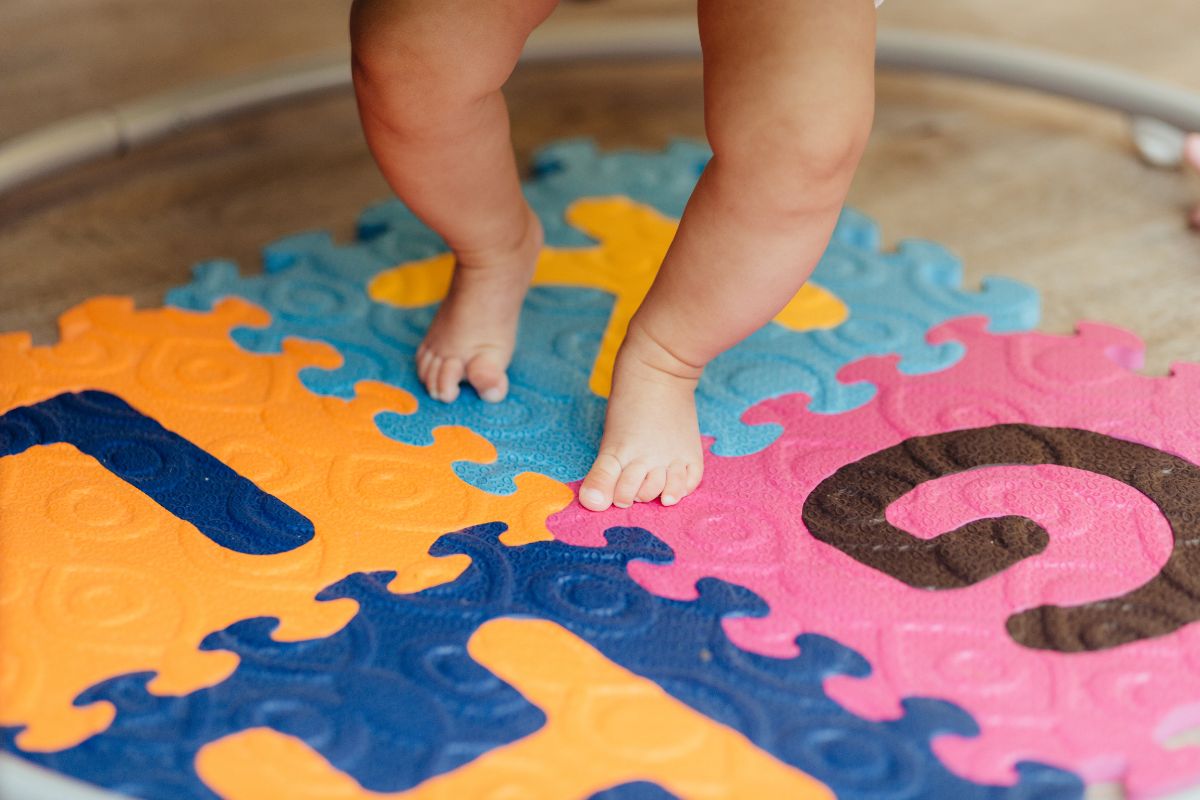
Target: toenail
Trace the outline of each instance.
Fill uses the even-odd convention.
[[[580,499],[585,500],[594,505],[602,505],[605,501],[603,494],[599,490],[593,489],[586,489],[580,492]]]
[[[668,495],[664,495],[661,497],[661,501],[664,506],[669,506],[674,504],[679,501],[674,496]]]
[[[497,387],[493,387],[482,392],[481,397],[484,401],[491,403],[497,403],[501,401],[504,396],[501,390]]]
[[[624,503],[624,504],[620,502],[614,501],[614,505],[619,508],[623,509],[627,509],[631,507],[631,503]]]

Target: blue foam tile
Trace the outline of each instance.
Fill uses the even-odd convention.
[[[242,621],[205,640],[205,649],[227,649],[241,656],[241,665],[226,682],[181,698],[158,698],[145,693],[145,674],[106,681],[81,696],[80,703],[107,699],[118,708],[112,728],[61,754],[25,756],[94,783],[112,786],[128,778],[118,767],[123,747],[149,739],[162,743],[163,786],[175,786],[201,744],[237,731],[265,725],[300,738],[369,789],[392,792],[454,767],[542,725],[542,713],[468,656],[467,641],[480,624],[503,615],[550,619],[585,640],[617,664],[651,680],[695,710],[738,731],[762,749],[820,781],[847,800],[910,800],[916,798],[1035,798],[1053,800],[1082,797],[1079,778],[1048,766],[1023,762],[1014,787],[979,785],[948,772],[929,746],[938,735],[977,735],[976,723],[962,710],[943,701],[909,697],[898,720],[872,721],[852,715],[824,694],[823,681],[834,675],[866,676],[870,666],[856,653],[826,637],[798,636],[799,657],[779,659],[744,652],[728,641],[721,622],[730,616],[764,614],[765,604],[748,590],[709,578],[697,583],[698,598],[679,602],[649,594],[627,575],[628,564],[638,559],[663,564],[673,556],[665,544],[640,528],[610,528],[606,548],[588,548],[547,541],[510,548],[498,540],[505,526],[495,522],[441,537],[430,550],[434,556],[468,555],[472,562],[457,580],[413,594],[395,595],[387,587],[394,573],[354,574],[323,591],[318,599],[353,598],[361,609],[346,629],[327,639],[287,644],[270,639],[273,620]],[[168,796],[156,786],[146,797]],[[138,780],[153,782],[149,767]]]
[[[358,380],[378,380],[406,389],[418,398],[420,410],[408,420],[389,415],[383,432],[409,443],[428,443],[438,425],[463,425],[494,442],[499,453],[495,465],[457,465],[461,477],[495,494],[513,492],[513,477],[523,471],[537,471],[567,483],[584,477],[601,433],[604,405],[574,378],[590,371],[597,351],[593,345],[608,313],[590,290],[540,288],[530,293],[524,312],[512,377],[518,388],[504,411],[483,403],[469,390],[449,409],[430,399],[419,383],[412,360],[435,308],[402,309],[370,301],[366,291],[370,279],[396,264],[444,252],[444,243],[396,201],[364,212],[357,242],[339,246],[323,233],[298,234],[265,249],[265,275],[243,278],[228,261],[199,265],[192,283],[168,294],[170,304],[205,311],[220,297],[239,296],[266,308],[273,317],[268,328],[235,330],[234,339],[255,352],[277,352],[284,338],[293,337],[329,342],[346,360],[336,371],[306,370],[301,377],[312,391],[349,398]],[[988,279],[978,293],[961,289],[961,264],[938,244],[903,241],[894,253],[880,253],[878,228],[867,217],[847,208],[813,279],[840,298],[850,310],[848,320],[831,330],[798,332],[770,323],[710,363],[696,393],[701,433],[715,438],[714,454],[737,457],[760,451],[779,437],[777,426],[748,426],[740,418],[762,400],[793,393],[809,394],[816,413],[841,413],[870,401],[875,389],[867,384],[844,385],[836,376],[841,367],[866,356],[897,353],[904,372],[920,373],[951,367],[963,354],[958,344],[929,345],[925,332],[949,318],[972,314],[988,315],[991,331],[1004,332],[1033,328],[1039,315],[1039,295],[1027,285],[999,278]],[[601,156],[590,143],[576,141],[549,146],[537,160],[537,173],[525,188],[556,245],[585,246],[591,241],[566,223],[563,213],[570,202],[584,195],[625,194],[669,214],[679,214],[709,154],[701,146],[676,141],[663,154],[625,151]],[[514,421],[546,420],[535,435],[520,435]],[[561,327],[576,312],[574,337],[586,346],[562,347],[572,334]],[[540,406],[532,394],[556,400]]]

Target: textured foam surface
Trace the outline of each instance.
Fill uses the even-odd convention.
[[[468,639],[482,623],[503,616],[527,616],[551,621],[591,644],[611,661],[650,680],[700,714],[737,731],[777,759],[826,784],[839,798],[926,797],[1078,796],[1078,779],[1042,766],[1022,763],[1020,785],[1010,788],[972,784],[950,773],[933,755],[928,740],[941,734],[972,735],[976,727],[967,715],[939,700],[907,699],[900,719],[872,723],[847,713],[823,693],[822,682],[833,675],[865,675],[869,668],[857,654],[823,637],[801,636],[799,657],[778,659],[741,652],[729,642],[720,623],[725,617],[763,614],[762,603],[747,591],[716,581],[702,580],[695,602],[668,600],[647,593],[626,574],[630,561],[665,562],[671,551],[641,529],[610,529],[606,547],[596,549],[548,542],[506,548],[498,539],[505,526],[494,523],[443,537],[430,550],[435,556],[469,556],[471,564],[456,581],[398,597],[388,587],[392,573],[351,576],[322,593],[321,599],[352,598],[361,611],[344,631],[325,641],[285,644],[271,641],[269,620],[243,622],[204,642],[207,649],[228,649],[240,655],[240,667],[226,682],[181,699],[152,698],[143,690],[144,676],[128,676],[102,685],[80,699],[112,701],[118,713],[110,730],[47,763],[100,784],[123,762],[121,746],[144,735],[173,742],[162,789],[142,792],[167,798],[180,782],[176,764],[191,762],[200,745],[263,724],[305,741],[367,788],[395,790],[448,770],[482,751],[465,733],[483,728],[496,742],[514,740],[539,722],[539,714],[468,657]],[[589,674],[565,671],[566,694],[588,690]],[[149,788],[152,772],[146,764],[138,779]],[[677,734],[684,726],[667,726],[665,733]],[[398,727],[410,737],[393,738]]]
[[[754,589],[772,608],[767,618],[728,621],[732,640],[752,651],[787,655],[800,631],[827,635],[863,653],[876,670],[868,680],[838,678],[829,683],[834,698],[875,719],[893,716],[906,695],[947,697],[973,714],[983,736],[939,740],[934,748],[956,772],[984,781],[1005,780],[1014,762],[1033,752],[1092,781],[1123,781],[1134,795],[1168,791],[1200,780],[1200,748],[1167,749],[1165,739],[1200,722],[1200,630],[1192,624],[1200,592],[1195,526],[1200,502],[1196,463],[1200,462],[1200,366],[1179,364],[1170,378],[1137,375],[1142,344],[1129,332],[1084,324],[1073,337],[1033,334],[991,335],[979,318],[950,322],[931,333],[932,342],[960,342],[967,357],[945,372],[914,376],[899,373],[894,358],[862,361],[843,371],[842,378],[869,380],[880,388],[874,402],[834,417],[812,414],[803,395],[783,398],[756,407],[749,421],[773,421],[786,429],[779,443],[755,457],[706,459],[705,490],[671,510],[647,504],[598,518],[574,506],[551,522],[557,537],[595,545],[613,520],[654,530],[679,556],[669,566],[633,565],[633,575],[650,590],[672,597],[691,597],[696,580],[713,575]],[[1005,422],[1081,430],[1071,434],[1012,428]]]
[[[219,546],[240,553],[266,555],[289,551],[308,542],[313,536],[313,523],[259,488],[204,451],[133,409],[119,398],[105,392],[90,391],[74,394],[64,394],[30,406],[14,409],[0,416],[0,457],[16,455],[34,446],[68,442],[95,459],[111,472],[140,490],[175,516],[190,523]]]
[[[442,800],[482,797],[586,798],[599,787],[648,777],[686,796],[721,798],[772,797],[823,800],[833,797],[824,787],[757,750],[741,736],[683,706],[652,683],[618,667],[564,629],[547,621],[506,619],[487,622],[469,639],[469,653],[547,711],[547,727],[511,746],[495,750],[462,769],[434,778],[407,793],[385,795],[364,791],[351,778],[331,771],[326,763],[302,742],[265,729],[252,729],[205,746],[196,762],[206,782],[228,800],[251,800],[280,796],[342,799],[415,797]]]
[[[678,225],[651,208],[640,206],[620,197],[600,200],[579,200],[566,210],[567,220],[599,241],[598,247],[574,249],[545,248],[538,261],[533,278],[533,285],[571,285],[604,290],[615,298],[589,383],[594,393],[607,397],[611,388],[613,364],[629,323],[651,285],[671,243]],[[374,299],[404,307],[421,307],[440,301],[448,291],[454,266],[454,257],[448,253],[426,261],[404,264],[380,274],[369,284],[369,293]],[[812,281],[805,284],[773,321],[789,329],[800,331],[835,327],[846,319],[848,309],[835,297]]]
[[[83,404],[54,397],[86,389],[122,398],[120,415],[111,399],[100,405],[108,424],[120,419],[123,435],[110,430],[98,439],[117,448],[101,458],[128,467],[137,451],[121,445],[152,429],[162,457],[199,448],[243,479],[216,483],[235,490],[223,497],[190,491],[192,517],[178,516],[159,502],[167,484],[126,480],[71,444],[46,444],[0,458],[0,587],[4,677],[0,682],[0,725],[23,725],[16,744],[28,750],[57,750],[106,727],[114,711],[108,703],[72,702],[88,687],[113,675],[154,670],[153,692],[184,692],[225,679],[237,664],[232,653],[199,651],[203,637],[241,619],[270,614],[281,619],[280,639],[332,635],[354,615],[354,602],[317,603],[318,591],[356,570],[394,569],[403,588],[420,588],[455,576],[463,561],[430,559],[427,548],[442,532],[476,522],[505,520],[515,541],[548,538],[544,518],[570,501],[569,490],[548,478],[526,474],[514,495],[496,497],[465,484],[451,470],[451,461],[491,456],[487,443],[462,429],[441,431],[431,447],[405,446],[378,434],[372,418],[384,408],[411,408],[412,399],[391,388],[362,384],[354,401],[317,396],[302,387],[296,375],[306,365],[336,366],[339,358],[325,346],[291,343],[280,356],[260,356],[237,347],[228,337],[232,327],[265,322],[266,314],[239,301],[224,302],[212,314],[200,315],[175,310],[135,311],[127,300],[92,300],[64,316],[60,344],[34,348],[23,334],[0,336],[0,426],[7,453],[32,430],[50,430],[45,409]],[[311,522],[314,535],[299,547],[269,555],[242,553],[216,543],[202,511],[241,503],[245,480]],[[169,469],[157,477],[168,484],[188,473]],[[93,427],[71,438],[80,441],[99,432]]]
[[[712,364],[698,394],[703,429],[713,440],[702,491],[669,511],[654,505],[591,516],[572,504],[568,483],[586,470],[601,429],[603,376],[624,323],[708,154],[683,142],[660,154],[599,154],[584,142],[549,147],[527,189],[555,247],[524,311],[511,402],[490,407],[468,392],[453,407],[428,402],[410,363],[447,276],[443,244],[394,202],[365,212],[354,244],[305,233],[266,248],[264,276],[242,278],[231,263],[210,263],[172,299],[193,310],[134,311],[127,301],[96,299],[63,315],[60,344],[35,348],[24,334],[0,335],[0,749],[142,798],[308,798],[542,796],[953,798],[1078,798],[1087,782],[1122,781],[1136,798],[1200,782],[1200,747],[1166,745],[1200,723],[1196,465],[1200,462],[1200,367],[1182,364],[1169,379],[1135,375],[1142,343],[1119,330],[1086,324],[1071,338],[1012,332],[1035,323],[1036,293],[1003,280],[964,292],[959,264],[936,244],[909,241],[882,253],[873,222],[845,211],[807,298]],[[386,303],[370,294],[392,281]]]
[[[708,365],[697,396],[701,431],[717,440],[713,451],[724,456],[753,453],[772,443],[780,433],[778,425],[747,425],[742,415],[761,400],[793,392],[809,394],[816,412],[835,413],[859,406],[873,395],[870,385],[846,385],[834,377],[841,366],[864,356],[897,352],[906,372],[918,373],[947,367],[963,355],[956,342],[934,347],[923,340],[929,327],[957,315],[987,313],[994,331],[1024,330],[1036,324],[1039,300],[1032,288],[1003,278],[988,279],[978,293],[961,289],[962,265],[941,247],[922,241],[902,241],[895,252],[881,253],[874,223],[847,209],[812,279],[830,297],[803,290],[784,317],[791,327],[772,322]],[[264,276],[241,276],[229,261],[201,264],[191,285],[169,293],[169,303],[201,311],[222,297],[240,296],[269,310],[274,318],[268,327],[235,331],[238,343],[256,352],[277,352],[288,336],[329,342],[345,357],[338,371],[305,371],[305,385],[319,393],[348,398],[358,380],[378,380],[410,391],[424,410],[433,404],[418,382],[412,357],[432,316],[431,307],[397,307],[369,300],[369,285],[378,278],[398,296],[432,300],[445,290],[445,261],[427,261],[445,250],[438,238],[396,202],[365,213],[356,242],[340,246],[320,232],[291,237],[264,249]],[[494,442],[500,457],[487,475],[459,464],[461,476],[491,492],[511,492],[511,479],[524,470],[540,471],[564,482],[582,478],[590,464],[591,443],[599,439],[602,416],[591,397],[571,393],[583,407],[580,412],[537,403],[528,391],[514,396],[502,412],[491,409],[468,392],[470,400],[385,430],[411,443],[426,442],[436,424],[458,424]],[[655,204],[666,214],[675,213],[682,180],[675,171],[695,162],[688,147],[668,154],[659,166],[638,171],[650,156],[629,154],[601,156],[576,143],[550,159],[560,164],[526,186],[545,225],[564,217],[567,191],[600,172],[594,193],[619,192],[625,180],[634,196]],[[600,250],[629,253],[630,232],[636,229],[651,253],[661,251],[664,222],[625,202],[584,203],[568,215],[601,240]],[[526,390],[561,395],[562,375],[554,352],[575,347],[535,333],[531,342],[526,329],[539,330],[536,292],[527,303],[514,368]],[[620,293],[589,363],[575,366],[592,375],[592,389],[606,389],[613,354],[637,292]],[[587,277],[595,250],[566,256],[567,267],[549,271],[586,285],[612,288],[612,267]],[[616,265],[629,271],[630,284],[646,284],[639,274],[658,265],[642,253]],[[828,323],[833,302],[849,311],[844,321],[827,330],[795,330]],[[512,427],[516,418],[546,423],[539,436],[524,436]],[[677,176],[659,193],[647,190],[661,169]],[[542,181],[554,181],[553,202],[539,200]],[[408,289],[400,277],[408,267],[416,270]],[[688,192],[698,173],[685,172]]]

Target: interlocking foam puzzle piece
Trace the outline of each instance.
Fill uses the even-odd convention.
[[[600,245],[581,249],[543,249],[532,280],[535,285],[571,285],[604,290],[616,298],[590,378],[590,387],[595,394],[607,397],[611,388],[613,364],[630,321],[651,286],[676,231],[677,223],[657,212],[623,198],[581,200],[566,209],[567,222],[597,239]],[[453,254],[445,253],[431,259],[401,265],[378,275],[367,287],[372,299],[403,307],[422,307],[441,301],[448,291],[454,264]],[[774,320],[783,327],[798,331],[831,328],[845,321],[847,310],[841,300],[810,281],[792,298]]]
[[[426,798],[430,800],[490,797],[580,798],[616,781],[646,776],[691,798],[787,797],[802,800],[833,800],[827,788],[756,749],[742,736],[696,713],[649,681],[616,666],[579,639],[554,623],[541,620],[500,619],[487,622],[469,639],[470,654],[546,711],[549,721],[544,729],[507,747],[492,751],[460,770],[439,776],[404,794],[380,795],[364,791],[350,778],[336,772],[301,741],[264,728],[253,729],[210,744],[199,755],[196,767],[207,783],[228,800],[257,800],[264,797],[363,798]],[[672,797],[661,791],[653,797]]]
[[[806,409],[802,395],[771,400],[749,414],[749,423],[772,421],[786,430],[778,444],[750,458],[707,457],[704,490],[671,510],[644,504],[598,517],[573,505],[550,522],[558,538],[580,544],[601,544],[603,529],[615,523],[651,528],[675,550],[678,559],[667,565],[633,564],[630,572],[644,587],[668,597],[693,598],[696,580],[711,575],[748,587],[763,597],[772,611],[766,618],[727,620],[733,641],[751,651],[787,656],[799,631],[829,636],[863,653],[876,670],[867,680],[836,677],[827,684],[833,698],[875,720],[895,714],[900,697],[938,696],[967,709],[983,728],[979,738],[943,738],[933,746],[953,771],[980,781],[1008,781],[1013,761],[1029,756],[1081,773],[1088,782],[1121,781],[1134,798],[1195,784],[1200,777],[1200,747],[1166,749],[1163,741],[1200,722],[1200,625],[1182,627],[1199,596],[1194,572],[1171,568],[1172,551],[1196,545],[1179,541],[1161,510],[1135,486],[1143,479],[1173,492],[1172,512],[1180,526],[1192,525],[1200,511],[1190,483],[1200,456],[1200,365],[1176,364],[1170,378],[1136,375],[1143,345],[1134,335],[1111,327],[1082,323],[1073,337],[1036,334],[990,335],[977,317],[949,323],[930,333],[931,342],[965,344],[965,359],[943,372],[915,376],[898,373],[895,358],[865,360],[841,371],[840,378],[869,380],[880,388],[874,402],[843,415],[819,416]],[[997,517],[996,540],[961,550],[912,540],[903,545],[930,554],[917,565],[959,566],[963,589],[919,590],[911,556],[896,550],[876,568],[812,536],[802,517],[801,501],[841,470],[906,441],[903,450],[920,465],[876,474],[875,484],[839,487],[822,501],[867,535],[895,526],[925,540],[982,518]],[[1046,460],[1042,466],[1014,466],[1009,454],[996,466],[949,474],[974,465],[972,451],[938,450],[924,437],[969,428],[991,429],[1001,422],[1086,430],[1164,451],[1131,473],[1130,485],[1074,468],[1073,443],[1053,436],[1024,450]],[[1043,552],[982,581],[971,571],[995,562],[989,550],[1000,541],[1027,555],[1038,550],[1010,537],[1012,516],[1028,517],[1050,533]],[[1050,611],[1045,620],[1059,626],[1028,646],[1013,639],[1029,632],[1005,629],[1011,617],[1032,608],[1081,605],[1090,610],[1087,623]],[[1165,636],[1173,611],[1157,603],[1126,608],[1116,599],[1152,581],[1163,570],[1186,613]],[[912,474],[925,482],[887,508],[886,515],[857,520],[846,503],[869,497],[880,508]]]
[[[62,395],[0,415],[0,459],[37,446],[68,442],[150,497],[175,516],[190,523],[217,545],[237,552],[258,555],[281,553],[303,545],[314,537],[312,522],[266,493],[199,448],[128,406],[123,400],[108,393],[91,391]]]
[[[306,741],[336,768],[370,790],[399,791],[458,768],[490,750],[533,733],[545,723],[545,715],[468,656],[465,642],[403,616],[368,608],[331,637],[284,644],[270,638],[277,621],[261,617],[242,621],[206,638],[201,649],[236,652],[239,668],[225,681],[183,697],[156,697],[145,690],[150,673],[138,673],[109,680],[80,694],[79,703],[108,702],[118,710],[111,728],[71,749],[36,759],[43,765],[103,787],[144,798],[207,797],[191,766],[202,747],[235,731],[262,725]],[[148,753],[140,746],[148,740],[163,743]],[[131,758],[140,763],[136,772],[129,769]]]
[[[570,501],[568,489],[539,475],[520,476],[516,494],[499,498],[462,483],[450,468],[453,461],[494,457],[489,444],[463,429],[439,431],[431,447],[406,446],[379,434],[373,419],[382,410],[412,408],[412,398],[390,387],[360,383],[353,401],[317,396],[304,389],[296,374],[306,366],[336,367],[340,359],[328,346],[289,341],[279,356],[252,355],[228,338],[234,326],[266,324],[267,314],[237,299],[221,303],[208,315],[177,310],[135,311],[128,300],[97,298],[63,315],[61,344],[34,348],[26,334],[0,335],[0,413],[85,389],[107,392],[210,455],[313,523],[314,537],[304,545],[277,555],[249,555],[220,547],[194,527],[69,444],[38,446],[0,460],[0,544],[0,646],[4,666],[0,689],[0,725],[24,727],[15,743],[27,751],[68,747],[109,724],[114,709],[102,703],[76,707],[71,703],[82,690],[109,676],[155,670],[152,692],[181,693],[226,679],[238,662],[230,652],[199,652],[204,635],[247,617],[270,615],[282,619],[277,637],[292,640],[332,635],[354,615],[354,602],[315,603],[319,589],[356,570],[396,569],[398,589],[415,589],[455,577],[464,563],[428,558],[428,547],[442,532],[475,522],[505,518],[514,543],[548,537],[544,518]]]
[[[711,363],[699,387],[697,400],[702,432],[717,439],[713,452],[722,455],[745,455],[761,450],[777,438],[780,430],[775,425],[747,426],[740,417],[759,401],[796,391],[811,395],[813,411],[835,413],[856,407],[871,398],[870,386],[844,386],[833,378],[839,368],[861,357],[895,352],[902,356],[901,369],[914,374],[944,368],[963,355],[954,342],[934,349],[923,339],[926,330],[952,317],[981,313],[990,316],[994,332],[1032,329],[1040,315],[1037,293],[1028,286],[1002,278],[986,278],[979,293],[963,292],[961,263],[937,244],[914,240],[900,242],[895,253],[881,254],[879,230],[870,219],[848,207],[842,214],[825,255],[812,276],[814,281],[851,309],[851,319],[832,330],[800,335],[770,324]],[[526,193],[547,231],[547,242],[556,245],[580,245],[588,240],[562,224],[573,201],[580,197],[620,193],[672,217],[678,218],[710,153],[703,146],[676,140],[662,153],[623,151],[601,155],[590,141],[576,140],[550,145],[535,157],[535,179],[526,185]],[[359,225],[361,238],[403,234],[411,228],[411,216],[397,200],[366,210]]]
[[[468,390],[452,406],[429,400],[418,380],[413,363],[415,352],[434,309],[405,310],[369,302],[364,295],[353,311],[330,311],[327,317],[315,312],[313,321],[298,321],[279,299],[286,294],[333,297],[352,294],[339,280],[313,274],[301,283],[292,283],[290,276],[241,278],[231,264],[209,263],[198,270],[195,283],[184,292],[171,293],[171,301],[189,307],[207,307],[209,298],[244,295],[256,302],[275,307],[276,322],[263,330],[242,328],[233,333],[238,343],[255,352],[275,352],[292,336],[331,342],[346,359],[338,371],[306,370],[301,377],[307,387],[320,394],[343,397],[352,395],[354,384],[367,376],[423,397],[420,413],[392,413],[378,416],[382,432],[409,444],[428,445],[443,426],[464,426],[485,436],[496,449],[496,458],[486,463],[467,454],[453,466],[459,476],[470,483],[495,494],[511,494],[521,472],[536,472],[566,482],[583,476],[598,447],[604,414],[604,401],[587,390],[588,374],[611,309],[611,298],[600,292],[546,287],[533,288],[526,300],[514,361],[509,370],[510,393],[504,404],[489,404]]]
[[[432,696],[408,708],[430,707],[453,680],[478,681],[466,656],[468,640],[477,627],[498,616],[527,616],[550,620],[589,642],[609,659],[646,678],[698,712],[741,733],[755,745],[819,781],[844,798],[907,797],[1002,797],[1010,789],[971,783],[951,774],[931,753],[929,740],[945,734],[972,735],[977,729],[969,717],[943,701],[907,698],[898,719],[874,723],[848,714],[825,694],[821,684],[832,675],[867,675],[868,666],[857,654],[824,637],[801,635],[801,655],[783,660],[741,652],[727,639],[721,624],[726,617],[764,613],[762,602],[745,590],[710,578],[700,581],[696,601],[669,600],[649,594],[630,579],[626,567],[635,560],[664,563],[671,552],[645,530],[615,528],[606,532],[607,547],[590,548],[545,541],[509,548],[498,540],[505,526],[492,523],[441,537],[429,551],[438,557],[470,557],[470,564],[456,581],[399,596],[388,586],[392,573],[350,576],[321,593],[322,600],[354,599],[360,608],[357,619],[331,642],[279,643],[267,638],[267,621],[244,622],[206,640],[205,646],[228,648],[241,657],[241,666],[227,682],[183,698],[148,698],[142,676],[124,676],[100,685],[81,696],[81,702],[105,700],[118,707],[111,729],[66,752],[42,757],[41,764],[109,787],[122,775],[120,749],[147,736],[173,744],[162,766],[166,787],[178,783],[178,765],[187,764],[203,742],[263,724],[301,738],[360,782],[400,789],[446,762],[396,745],[388,732],[355,725],[348,733],[337,729],[337,720],[367,718],[382,700],[389,665]],[[1073,776],[1035,764],[1023,764],[1015,796],[1042,791],[1045,797],[1077,797],[1082,787]],[[468,721],[491,727],[494,717],[526,720],[503,703],[503,695],[478,692]],[[366,691],[357,692],[355,676],[337,680],[337,692],[318,673],[330,662],[352,672],[383,672]],[[258,665],[305,664],[284,682]],[[154,771],[144,762],[137,778],[147,786]],[[360,665],[351,642],[370,642],[359,650],[370,658]],[[568,674],[573,686],[587,686],[587,675]],[[553,761],[549,751],[537,760]]]
[[[455,466],[461,478],[494,493],[512,493],[514,476],[532,470],[566,482],[584,476],[599,444],[605,404],[587,390],[588,373],[594,362],[605,383],[610,379],[611,361],[633,308],[627,295],[616,312],[607,293],[544,288],[532,291],[526,302],[516,355],[510,371],[511,394],[503,406],[483,402],[471,391],[452,406],[426,401],[419,415],[380,417],[382,431],[412,444],[428,444],[433,430],[442,425],[465,425],[489,439],[497,447],[498,459],[486,465],[462,463]],[[273,309],[278,322],[265,330],[239,330],[234,334],[239,343],[257,352],[275,352],[290,335],[331,342],[347,360],[336,372],[306,371],[302,376],[307,386],[324,395],[351,396],[354,383],[369,376],[427,398],[414,370],[414,354],[432,314],[431,308],[402,309],[354,300],[356,291],[346,287],[353,277],[370,272],[368,245],[337,249],[326,239],[314,241],[302,246],[287,242],[267,248],[268,269],[285,269],[284,273],[242,279],[226,261],[200,266],[193,286],[171,293],[171,301],[188,308],[207,308],[213,298],[237,294]],[[567,277],[600,271],[599,285],[616,287],[618,275],[657,270],[656,240],[664,251],[673,225],[653,211],[616,199],[581,204],[581,220],[605,239],[606,245],[547,259],[549,274]],[[815,287],[801,292],[785,312],[791,317],[836,320],[842,306],[827,293]],[[445,272],[418,267],[410,282],[412,293],[436,299],[444,288]],[[594,340],[607,327],[604,344],[611,355],[597,359]],[[649,241],[653,264],[640,255],[639,247]],[[350,263],[340,277],[329,276]],[[379,261],[374,268],[383,270],[389,262]]]
[[[747,426],[743,413],[761,400],[798,391],[812,396],[814,412],[837,413],[869,401],[873,390],[865,384],[847,386],[834,378],[839,367],[864,356],[895,352],[902,356],[901,368],[913,374],[947,367],[962,356],[956,342],[933,348],[922,338],[929,327],[954,316],[986,312],[996,332],[1031,328],[1038,316],[1038,296],[1029,286],[999,278],[986,279],[979,293],[961,290],[961,264],[937,244],[903,241],[894,253],[879,253],[878,229],[866,218],[847,209],[812,280],[851,310],[847,321],[829,330],[796,331],[770,323],[710,363],[696,395],[702,433],[716,437],[715,454],[746,455],[769,445],[781,433],[777,425]],[[167,295],[170,303],[199,311],[221,297],[241,296],[270,309],[274,319],[269,328],[236,330],[235,339],[250,350],[274,353],[289,336],[330,342],[345,358],[337,372],[306,371],[304,383],[316,392],[348,397],[355,380],[378,380],[406,389],[421,399],[423,411],[432,405],[416,377],[412,358],[432,315],[431,309],[394,308],[368,300],[365,288],[375,276],[399,263],[422,261],[445,251],[439,240],[396,202],[364,213],[357,242],[339,247],[325,234],[307,234],[286,239],[264,249],[265,275],[243,278],[231,262],[211,262],[198,266],[193,283]],[[591,453],[603,418],[590,399],[580,399],[588,413],[553,420],[546,428],[562,435],[537,437],[514,436],[512,418],[528,414],[519,399],[507,413],[492,410],[468,392],[450,409],[420,416],[406,424],[405,442],[425,442],[434,424],[462,424],[495,443],[500,457],[490,476],[468,479],[491,492],[512,491],[508,480],[522,471],[552,465],[549,475],[565,482],[583,477],[591,458],[560,459],[558,453]],[[513,368],[524,370],[525,382],[553,394],[565,394],[564,377],[556,368],[540,366],[546,351],[522,337]],[[601,358],[585,347],[569,354],[588,361],[573,368],[591,371],[603,390],[618,332],[637,292],[622,297],[623,309],[609,327]],[[437,298],[445,284],[444,266],[424,264],[412,278],[412,286],[398,291],[419,299]],[[522,335],[537,327],[534,293],[526,307]],[[834,300],[814,294],[795,308],[833,307]],[[601,171],[619,174],[621,167],[605,168],[607,155],[599,160]],[[629,208],[616,200],[598,207]],[[594,282],[610,287],[608,278]]]

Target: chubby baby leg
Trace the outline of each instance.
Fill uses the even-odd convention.
[[[703,459],[694,400],[695,389],[705,364],[770,320],[803,285],[827,245],[870,130],[873,115],[875,16],[873,0],[760,0],[752,4],[725,0],[699,0],[699,18],[704,66],[706,130],[714,155],[688,203],[677,234],[653,286],[632,321],[617,360],[603,439],[596,461],[580,488],[580,503],[593,510],[655,500],[671,505],[695,489],[702,477]]]
[[[452,284],[417,354],[417,371],[432,398],[454,401],[464,378],[488,401],[502,400],[508,389],[506,370],[511,360],[520,310],[542,243],[541,225],[523,198],[510,140],[508,112],[500,89],[514,68],[529,33],[553,10],[556,0],[355,0],[350,18],[354,83],[363,128],[372,153],[393,190],[419,218],[444,237],[457,259]]]

